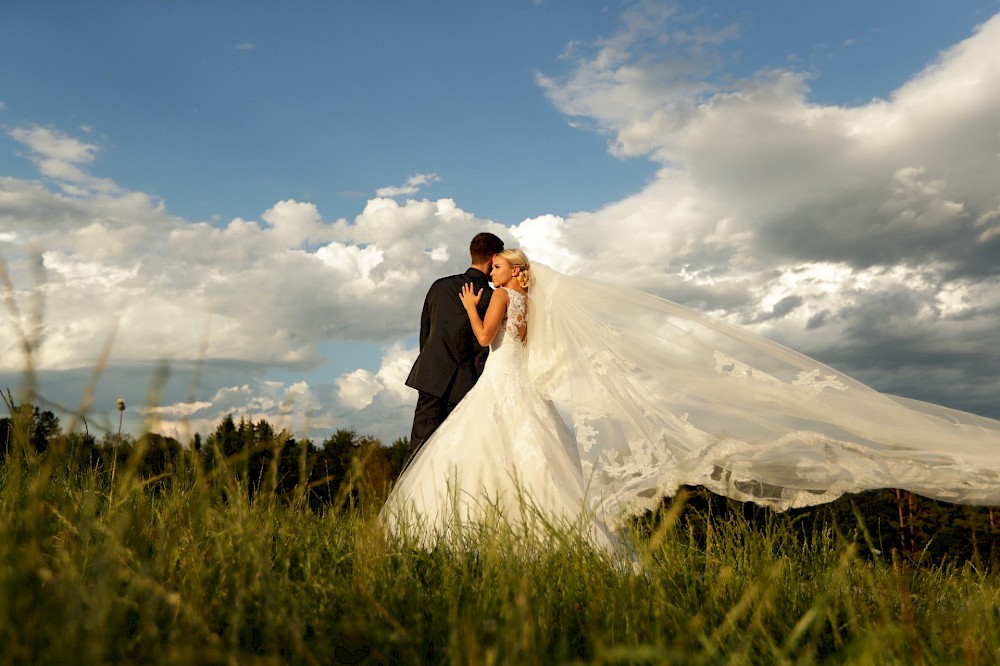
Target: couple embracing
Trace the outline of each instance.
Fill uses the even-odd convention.
[[[479,233],[470,243],[471,266],[465,273],[437,279],[428,291],[421,316],[420,352],[406,383],[418,391],[407,465],[381,515],[392,531],[406,524],[409,531],[428,543],[460,524],[477,524],[497,519],[516,527],[576,523],[583,513],[585,502],[583,474],[573,437],[554,408],[528,375],[526,342],[529,328],[529,293],[533,280],[531,264],[521,250],[504,248],[501,239],[490,233]],[[600,545],[612,549],[614,541],[603,528],[587,520],[588,530]]]
[[[476,309],[481,318],[485,316],[493,291],[489,283],[494,255],[504,251],[503,241],[493,234],[484,232],[476,235],[470,243],[471,266],[464,273],[441,278],[433,283],[425,298],[421,315],[418,356],[406,381],[406,385],[417,390],[418,394],[407,458],[411,458],[416,451],[440,425],[477,381],[484,369],[489,349],[478,344],[463,304],[457,297],[465,284],[471,284],[476,292],[482,294]]]
[[[783,509],[829,502],[844,493],[892,487],[955,503],[1000,505],[1000,422],[943,407],[882,394],[809,357],[739,327],[634,289],[563,275],[527,258],[520,250],[505,250],[496,235],[478,234],[470,246],[472,265],[466,273],[437,280],[428,292],[421,320],[420,353],[406,383],[419,391],[410,446],[411,459],[381,511],[389,531],[412,533],[428,545],[456,527],[498,520],[517,529],[566,524],[580,527],[596,546],[619,551],[617,529],[629,515],[651,509],[682,485],[699,485],[732,498]]]

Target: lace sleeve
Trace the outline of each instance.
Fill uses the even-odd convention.
[[[525,342],[527,329],[527,297],[519,292],[511,289],[507,289],[509,300],[504,325],[507,335],[514,336],[523,343]]]

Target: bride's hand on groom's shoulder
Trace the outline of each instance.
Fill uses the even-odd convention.
[[[465,307],[474,309],[479,303],[482,297],[483,289],[481,288],[476,292],[473,283],[465,283],[462,288],[462,291],[459,295],[459,297]]]

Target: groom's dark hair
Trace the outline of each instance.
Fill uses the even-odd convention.
[[[494,255],[503,251],[504,247],[503,241],[494,234],[487,232],[483,232],[476,235],[472,240],[470,244],[470,252],[472,264],[482,264],[483,262],[491,260]]]

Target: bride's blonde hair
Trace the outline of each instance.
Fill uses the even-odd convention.
[[[534,280],[530,268],[530,263],[524,253],[518,249],[506,249],[498,254],[510,263],[511,266],[520,268],[520,272],[515,278],[522,288],[528,290],[532,285]]]

